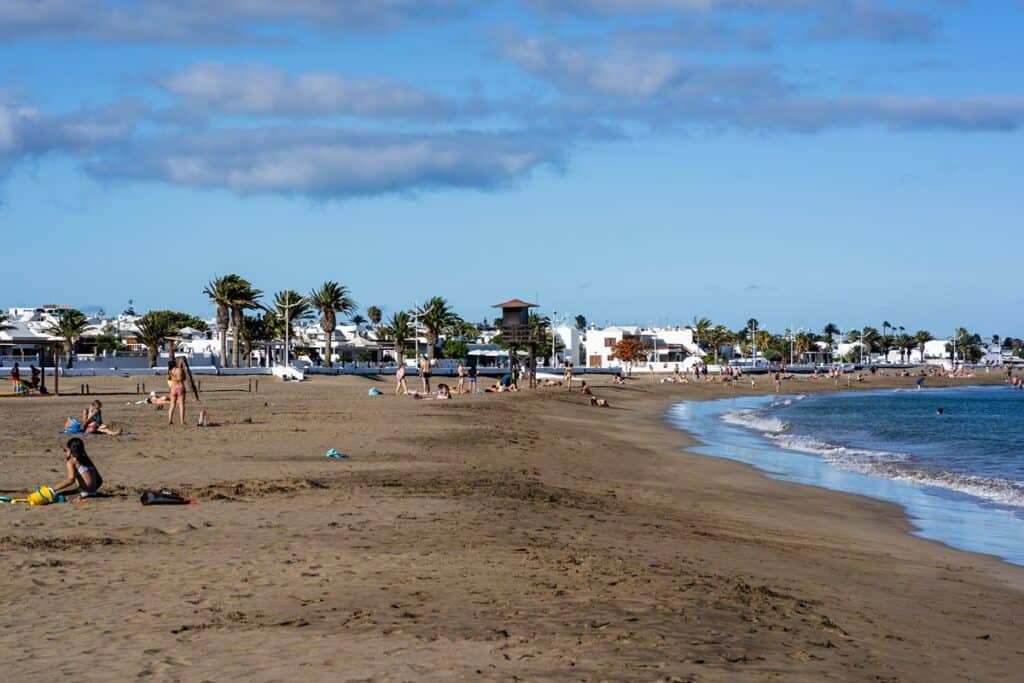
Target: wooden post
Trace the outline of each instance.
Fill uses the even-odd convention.
[[[54,371],[55,369],[54,378],[54,395],[59,397],[59,360],[58,356],[56,352],[54,352]]]

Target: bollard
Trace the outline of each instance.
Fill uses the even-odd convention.
[[[80,384],[80,395],[84,395],[85,391],[84,390],[84,384]]]
[[[197,389],[200,393],[202,390],[202,385],[200,380],[198,383]]]
[[[252,393],[252,380],[250,377],[248,380],[248,392],[251,393]]]
[[[136,386],[136,394],[139,394],[140,392],[140,385],[137,381]]]
[[[87,383],[85,386],[86,390],[86,394],[91,394],[91,389],[89,384]]]
[[[259,387],[259,381],[257,378],[255,381],[255,392],[258,393]]]
[[[142,393],[146,393],[146,386],[144,382],[142,384]]]

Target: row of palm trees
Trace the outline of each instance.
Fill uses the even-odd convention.
[[[820,334],[810,331],[799,331],[787,330],[782,334],[774,334],[762,328],[758,320],[753,318],[749,319],[745,327],[738,330],[730,330],[723,325],[713,323],[708,317],[694,319],[693,326],[696,344],[709,348],[717,364],[720,348],[727,345],[738,344],[744,353],[749,353],[753,344],[765,353],[784,358],[794,353],[802,354],[817,349],[819,342],[825,342],[831,350],[837,341],[861,342],[869,352],[879,352],[886,355],[893,349],[900,349],[902,358],[907,359],[911,350],[919,349],[923,357],[925,343],[935,339],[928,330],[920,330],[913,334],[907,334],[902,326],[894,326],[886,320],[883,324],[883,333],[872,327],[849,331],[844,335],[835,323],[826,324]],[[900,335],[889,335],[890,330],[895,333],[899,329]]]
[[[292,289],[276,292],[272,306],[264,306],[260,301],[264,293],[238,274],[215,276],[203,290],[215,306],[219,335],[221,364],[228,367],[227,336],[229,327],[233,338],[241,342],[232,345],[231,367],[238,367],[241,352],[250,355],[253,344],[278,338],[286,331],[291,335],[293,322],[318,314],[320,328],[325,334],[323,361],[328,368],[332,366],[332,343],[339,316],[349,316],[350,322],[358,326],[368,322],[377,327],[378,337],[392,342],[398,357],[402,357],[406,341],[416,338],[416,328],[422,329],[426,337],[428,357],[434,358],[441,334],[475,335],[475,328],[460,317],[443,297],[435,296],[413,310],[396,312],[384,323],[380,306],[368,306],[365,317],[357,312],[357,305],[348,288],[335,281],[326,281],[305,296]],[[246,311],[263,310],[261,317],[246,315]]]

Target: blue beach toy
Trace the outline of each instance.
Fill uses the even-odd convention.
[[[380,391],[374,387],[373,387],[368,390],[368,395],[371,396],[375,396],[382,395]]]
[[[348,456],[339,452],[336,449],[332,448],[326,452],[326,458],[331,459],[340,459],[347,458]]]

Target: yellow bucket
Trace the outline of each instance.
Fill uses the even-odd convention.
[[[30,505],[46,505],[54,503],[56,499],[56,495],[53,489],[47,486],[42,486],[29,494],[28,501]]]

